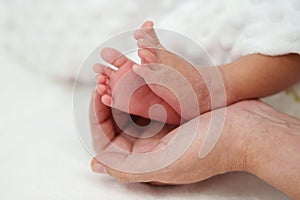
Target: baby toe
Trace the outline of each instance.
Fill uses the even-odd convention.
[[[154,43],[151,43],[153,42],[144,38],[140,38],[142,39],[137,40],[137,44],[139,48],[155,48],[155,47]]]
[[[97,82],[97,83],[102,84],[106,84],[109,80],[109,78],[104,74],[97,74],[95,77],[95,78]]]
[[[106,94],[108,90],[106,85],[102,84],[99,84],[96,88],[97,92],[102,95]]]
[[[98,63],[97,63],[93,65],[93,71],[96,73],[102,73],[106,68],[106,66],[102,64]]]
[[[106,105],[107,106],[111,106],[112,100],[111,96],[107,95],[103,95],[101,99],[102,103]]]
[[[149,49],[139,49],[138,52],[138,56],[144,61],[142,62],[149,63],[156,63],[157,59],[155,53]]]

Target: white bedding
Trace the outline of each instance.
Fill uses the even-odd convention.
[[[191,199],[272,199],[277,200],[288,199],[285,195],[250,174],[242,173],[234,173],[218,176],[198,184],[174,187],[153,187],[143,184],[132,184],[126,185],[118,183],[107,176],[94,174],[89,169],[90,156],[83,147],[74,129],[72,113],[72,87],[75,70],[84,57],[98,43],[106,39],[109,35],[123,30],[136,27],[146,18],[151,17],[157,20],[167,12],[174,9],[174,2],[166,0],[157,2],[157,6],[145,1],[131,1],[123,6],[118,5],[117,1],[87,1],[83,4],[78,1],[22,1],[15,0],[11,1],[0,0],[0,89],[1,93],[0,108],[0,200],[37,199],[122,199]],[[300,117],[299,104],[296,104],[292,97],[282,93],[266,100],[281,110],[294,115]],[[143,11],[139,17],[135,17],[136,5]],[[107,18],[112,12],[114,16],[111,20]],[[83,96],[86,89],[83,84]],[[98,24],[95,29],[91,28]]]

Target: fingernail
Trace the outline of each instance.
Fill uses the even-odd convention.
[[[96,173],[104,173],[102,174],[106,173],[106,170],[104,166],[98,163],[93,165],[92,166],[92,171]]]

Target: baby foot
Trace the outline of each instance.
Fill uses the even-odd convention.
[[[175,84],[179,77],[178,74],[183,78],[187,80],[189,85],[193,88],[192,94],[184,90],[179,91],[177,90],[170,91],[158,84],[150,84],[149,86],[152,90],[155,93],[170,104],[174,110],[181,114],[184,119],[188,120],[200,114],[198,113],[193,114],[194,108],[194,104],[188,107],[190,98],[194,95],[196,95],[198,100],[199,109],[202,113],[210,110],[211,108],[210,98],[208,88],[203,77],[204,74],[209,74],[210,67],[201,68],[201,75],[198,70],[190,63],[181,57],[167,50],[160,42],[153,27],[153,22],[147,20],[141,27],[141,29],[136,30],[134,36],[137,41],[137,44],[139,48],[138,55],[141,60],[142,66],[139,70],[137,65],[135,68],[136,72],[147,81],[153,82],[153,78],[156,80],[161,79],[159,80],[169,79],[170,82]],[[180,113],[180,107],[178,100],[174,97],[174,93],[178,95],[184,95],[187,102],[179,102],[186,107],[181,109],[181,111],[185,111],[187,114]],[[148,71],[144,68],[150,68],[144,64],[152,64],[157,63],[155,67],[151,65],[150,70],[155,71],[160,71],[160,73],[156,73],[157,77],[151,76],[146,72],[141,71]]]
[[[165,101],[154,93],[140,76],[135,73],[132,68],[135,63],[113,48],[104,48],[100,56],[107,62],[118,68],[118,71],[115,71],[102,64],[94,64],[94,71],[100,74],[98,81],[97,90],[102,96],[101,100],[106,105],[131,114],[153,119],[158,121],[162,121],[171,124],[178,124],[181,122],[181,118],[171,106]],[[160,105],[165,110],[163,111],[155,106]],[[152,107],[151,115],[150,117],[149,111]],[[166,116],[162,113],[162,112],[166,112]]]

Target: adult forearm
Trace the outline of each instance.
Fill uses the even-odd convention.
[[[271,113],[271,116],[264,115],[260,116],[267,119],[269,125],[267,126],[257,134],[252,135],[249,153],[251,158],[248,163],[249,165],[248,171],[256,175],[276,188],[282,191],[294,199],[300,199],[300,126],[300,120],[280,113]]]

